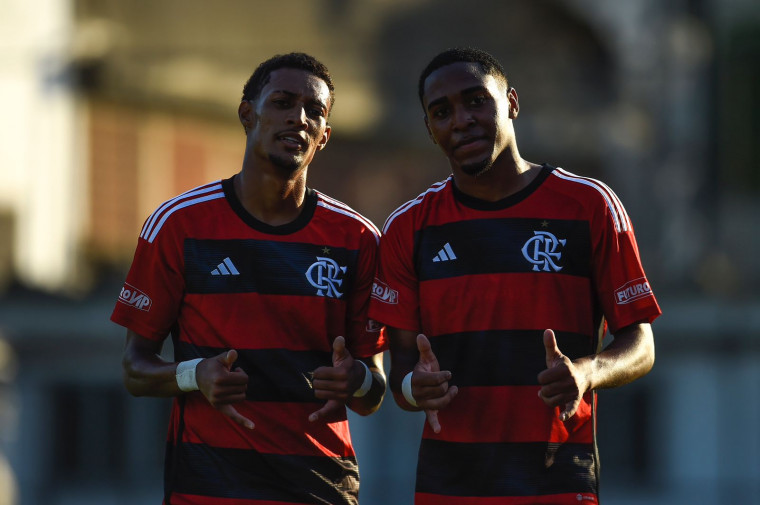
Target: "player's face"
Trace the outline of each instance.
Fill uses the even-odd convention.
[[[256,155],[290,172],[308,166],[316,152],[324,148],[329,138],[331,129],[327,122],[327,118],[331,105],[329,88],[323,80],[307,71],[282,67],[270,73],[269,80],[256,100],[251,102],[252,109],[250,113],[251,130],[248,141]]]
[[[423,103],[426,114],[426,123],[433,141],[438,144],[450,161],[453,170],[460,170],[468,175],[478,175],[490,169],[494,162],[513,139],[511,120],[516,114],[517,98],[513,90],[508,90],[503,80],[484,72],[477,63],[459,62],[439,68],[430,74],[424,82]]]

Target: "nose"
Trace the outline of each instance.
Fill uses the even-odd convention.
[[[291,124],[297,128],[304,128],[308,125],[307,118],[306,109],[302,106],[298,105],[293,108],[288,116],[288,123]]]
[[[459,130],[463,130],[469,128],[475,121],[471,113],[466,108],[461,106],[454,107],[453,116],[453,125],[455,129]]]

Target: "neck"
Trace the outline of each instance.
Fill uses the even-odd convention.
[[[452,166],[453,176],[458,189],[468,195],[486,201],[499,201],[516,193],[525,188],[538,175],[540,165],[535,164],[521,158],[515,145],[511,149],[505,150],[494,162],[489,169],[478,175],[468,175],[456,166]]]
[[[284,225],[293,221],[299,216],[304,204],[306,187],[306,177],[307,167],[303,167],[296,172],[285,175],[275,167],[270,170],[256,170],[244,167],[234,180],[235,193],[246,211],[258,220],[272,226]]]

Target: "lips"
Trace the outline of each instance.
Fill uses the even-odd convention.
[[[472,147],[476,147],[480,146],[483,142],[487,142],[488,139],[484,136],[477,136],[475,137],[468,137],[458,141],[453,144],[453,150],[466,150]]]
[[[276,136],[277,139],[285,144],[295,148],[305,149],[307,147],[308,143],[306,139],[302,137],[299,133],[295,132],[282,132]]]

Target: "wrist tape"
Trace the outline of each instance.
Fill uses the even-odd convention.
[[[181,391],[186,392],[195,391],[199,390],[196,378],[196,370],[197,364],[204,358],[196,358],[196,359],[180,362],[177,367],[176,372],[176,381],[178,386]]]
[[[357,360],[363,367],[365,371],[365,376],[362,385],[353,394],[354,397],[363,397],[368,393],[371,388],[373,380],[373,376],[369,368],[365,363],[360,360]]]
[[[407,374],[404,378],[402,382],[402,392],[404,397],[409,404],[414,407],[418,407],[418,405],[414,398],[412,394],[412,388],[411,383],[413,371]]]

